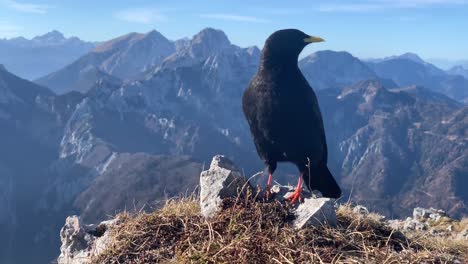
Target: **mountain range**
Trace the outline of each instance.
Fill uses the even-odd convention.
[[[67,215],[77,214],[91,224],[123,210],[137,210],[154,207],[166,198],[195,191],[199,173],[215,154],[224,154],[242,166],[245,174],[249,175],[264,168],[255,151],[249,131],[241,110],[241,97],[244,89],[257,69],[261,51],[255,47],[242,48],[232,44],[222,31],[207,27],[189,39],[170,41],[155,30],[145,34],[132,33],[100,44],[67,65],[33,83],[8,72],[9,67],[0,67],[0,126],[1,130],[0,169],[0,232],[5,235],[0,245],[0,262],[28,263],[49,261],[58,255],[58,231]],[[390,217],[408,215],[414,206],[442,208],[455,216],[467,216],[468,194],[466,190],[468,161],[468,126],[465,78],[457,72],[447,73],[413,55],[398,56],[375,61],[362,61],[346,52],[319,51],[302,59],[298,64],[317,94],[324,119],[329,149],[329,166],[345,191],[345,198],[364,204]],[[295,180],[290,176],[296,172],[281,164],[275,179],[284,183]],[[30,254],[19,254],[28,247]]]
[[[468,166],[467,143],[468,107],[447,97],[418,86],[412,86],[395,89],[386,89],[380,81],[369,80],[360,82],[336,92],[317,93],[321,104],[329,146],[331,166],[336,175],[340,175],[341,185],[348,191],[352,200],[368,206],[389,216],[402,216],[408,214],[407,208],[422,206],[444,208],[453,215],[464,215],[468,213],[466,204],[468,196],[461,186],[465,185]]]
[[[19,37],[10,39],[0,39],[0,53],[1,63],[13,73],[24,78],[31,80],[35,79],[60,69],[87,53],[96,45],[96,43],[83,41],[76,37],[67,38],[61,33],[55,30],[40,36],[37,36],[31,39],[27,39],[23,37]]]
[[[112,79],[116,80],[133,79],[140,77],[145,70],[158,64],[165,58],[175,51],[175,44],[167,39],[156,31],[152,31],[146,34],[131,33],[121,37],[102,43],[81,58],[62,69],[36,80],[37,83],[45,85],[57,93],[61,94],[71,90],[87,92],[98,79]]]
[[[394,81],[399,86],[419,85],[443,94],[460,101],[465,101],[468,97],[468,80],[461,75],[453,75],[452,73],[448,73],[438,68],[431,64],[424,61],[415,54],[408,53],[400,56],[395,56],[372,62],[373,61],[367,63],[370,68],[380,77],[390,79]]]
[[[226,48],[231,45],[227,38],[214,39],[203,47],[195,46],[197,39],[193,39],[188,47],[186,39],[173,42],[167,39],[155,30],[145,34],[133,33],[102,43],[89,53],[62,69],[36,80],[38,84],[48,87],[58,94],[62,94],[72,90],[83,92],[88,91],[96,81],[103,79],[124,80],[134,80],[146,78],[162,67],[168,68],[170,63],[180,66],[190,62],[194,56],[203,57],[206,53]],[[390,88],[413,85],[423,86],[462,102],[468,100],[468,82],[466,70],[461,66],[444,71],[421,59],[416,53],[406,53],[399,56],[393,56],[381,59],[374,59],[363,61],[346,52],[320,51],[309,55],[302,59],[299,64],[305,76],[313,85],[315,89],[322,89],[350,85],[360,80],[373,79],[379,79]]]
[[[468,79],[468,68],[466,68],[463,66],[458,65],[460,66],[455,66],[449,69],[447,72],[452,75],[458,75],[462,76],[466,79]]]
[[[468,68],[468,60],[453,60],[437,58],[429,58],[431,59],[427,59],[427,61],[433,64],[442,69],[447,70],[454,67],[459,66],[461,66],[465,68]]]

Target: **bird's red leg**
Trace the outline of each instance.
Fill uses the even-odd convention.
[[[301,201],[302,199],[301,193],[302,191],[302,186],[303,178],[301,173],[299,176],[299,178],[298,183],[296,188],[294,192],[289,196],[286,199],[290,201],[290,204],[294,204],[297,201]]]
[[[273,177],[272,178],[272,173],[269,173],[269,176],[267,185],[266,190],[266,195],[268,199],[271,194],[271,188]]]

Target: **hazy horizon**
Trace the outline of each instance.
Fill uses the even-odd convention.
[[[309,48],[305,50],[301,53],[300,58],[303,58],[313,53],[318,51],[329,50],[339,52],[348,52],[362,60],[380,59],[393,56],[398,56],[402,55],[406,53],[413,53],[419,56],[423,60],[432,64],[442,69],[447,70],[454,66],[461,65],[466,67],[468,63],[468,59],[461,58],[454,60],[443,58],[428,58],[424,57],[419,54],[412,51],[408,51],[397,54],[387,54],[383,56],[377,57],[360,57],[347,50],[321,49],[316,49],[314,50]],[[76,37],[84,41],[97,43],[102,42],[108,41],[112,39],[120,37],[121,35],[116,36],[112,38],[99,41],[93,40],[88,40],[84,39],[79,36],[69,35],[56,29],[52,29],[31,37],[19,36],[12,37],[6,38],[0,38],[0,40],[10,40],[22,37],[29,40],[39,37],[52,32],[57,31],[62,34],[65,38],[69,38]],[[179,38],[180,39],[187,38],[191,37],[204,28],[202,28],[196,32],[192,35]],[[136,33],[146,34],[152,30],[145,32],[136,32],[134,31],[125,34]],[[248,46],[242,46],[237,43],[235,43],[230,39],[233,44],[243,47],[250,47]],[[260,45],[254,45],[261,49],[263,47]],[[211,27],[213,28],[225,31],[221,28]],[[175,41],[179,39],[169,39],[172,41]],[[156,30],[159,32],[155,27],[153,30]],[[161,31],[160,33],[164,35]]]
[[[205,27],[212,27],[224,30],[233,43],[242,47],[255,45],[261,47],[265,39],[271,32],[283,28],[298,28],[309,34],[324,37],[327,42],[309,48],[303,53],[308,54],[315,50],[327,49],[334,50],[345,50],[360,58],[377,58],[413,52],[425,59],[468,60],[468,36],[461,34],[467,22],[468,0],[429,0],[391,1],[387,0],[371,1],[367,0],[339,1],[317,1],[312,4],[302,0],[295,2],[294,6],[278,1],[269,1],[267,8],[262,1],[256,3],[203,1],[194,6],[188,7],[185,2],[179,1],[164,3],[142,0],[129,2],[121,1],[101,1],[97,3],[92,1],[66,2],[55,0],[32,1],[0,0],[0,38],[11,38],[21,36],[28,38],[56,29],[68,36],[75,36],[87,41],[105,41],[130,32],[147,32],[155,28],[168,38],[173,40],[192,36]],[[82,14],[86,14],[86,20],[83,19]]]

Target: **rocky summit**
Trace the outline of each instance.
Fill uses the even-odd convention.
[[[203,216],[209,218],[215,217],[222,209],[223,200],[229,198],[241,198],[250,195],[255,192],[254,188],[251,183],[240,174],[240,170],[231,161],[221,154],[214,157],[208,170],[202,172],[200,178],[200,206]],[[303,202],[294,208],[291,214],[293,214],[293,226],[298,229],[308,226],[327,224],[332,226],[336,226],[336,216],[334,208],[334,199],[324,198],[317,197],[309,192],[305,191],[303,197]],[[273,185],[271,193],[267,195],[272,199],[276,199],[282,202],[287,202],[286,198],[294,191],[294,186],[287,186]],[[260,193],[260,199],[265,198],[267,193]],[[255,173],[250,179],[259,175]]]
[[[125,263],[172,262],[185,263],[194,262],[256,261],[267,262],[281,256],[284,260],[307,262],[322,261],[333,262],[332,256],[340,255],[340,262],[383,261],[412,261],[416,259],[425,262],[448,262],[461,263],[468,260],[468,219],[460,221],[451,219],[443,210],[415,208],[412,219],[402,220],[387,220],[382,216],[371,212],[363,206],[347,204],[338,204],[327,198],[318,198],[306,191],[303,204],[291,205],[285,201],[277,185],[272,197],[265,198],[265,193],[254,189],[247,180],[256,177],[244,178],[232,161],[218,154],[213,159],[209,169],[200,174],[200,196],[171,200],[161,209],[150,213],[120,214],[113,219],[96,225],[84,225],[78,216],[68,217],[61,231],[61,253],[58,259],[58,264],[87,263]],[[349,253],[349,247],[353,247],[353,254]]]

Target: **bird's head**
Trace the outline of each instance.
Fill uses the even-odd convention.
[[[279,30],[270,35],[266,41],[262,52],[262,56],[263,60],[265,60],[276,63],[285,63],[290,62],[297,63],[298,58],[300,53],[308,44],[316,42],[321,42],[325,41],[322,38],[308,35],[301,31],[296,29],[282,29],[284,30]]]

